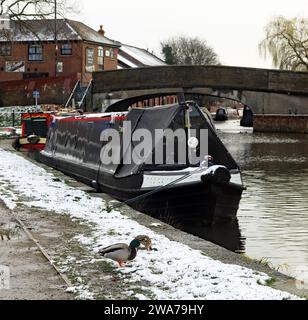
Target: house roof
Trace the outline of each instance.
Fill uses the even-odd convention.
[[[10,20],[10,18],[8,14],[4,14],[0,15],[0,21],[3,20],[7,20],[5,21]]]
[[[11,21],[11,34],[5,36],[0,34],[0,41],[13,41],[18,42],[41,41],[54,41],[55,35],[54,28],[55,30],[55,21],[51,19],[44,19],[40,20],[35,20]],[[57,37],[58,41],[78,40],[82,40],[95,43],[108,45],[115,47],[120,47],[121,44],[106,37],[81,22],[67,19],[57,19]]]
[[[144,49],[124,44],[121,44],[118,55],[119,68],[136,68],[146,66],[153,66],[166,65],[166,63],[152,53]]]

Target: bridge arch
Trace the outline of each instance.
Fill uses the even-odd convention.
[[[94,107],[99,108],[118,101],[157,94],[162,95],[180,93],[195,95],[215,96],[235,100],[251,107],[255,114],[307,114],[308,102],[308,73],[249,68],[218,66],[160,66],[135,69],[128,69],[113,71],[97,72],[93,73],[93,86],[92,90]]]
[[[154,93],[143,95],[138,95],[130,96],[129,98],[113,100],[113,102],[110,107],[109,104],[105,106],[104,111],[116,112],[127,111],[128,108],[136,104],[141,103],[143,107],[149,106],[170,104],[178,102],[177,95],[184,92],[178,92],[174,91],[174,92],[168,91],[170,92],[158,93]],[[236,98],[228,97],[222,97],[217,95],[203,94],[190,94],[186,93],[186,100],[193,100],[197,102],[201,106],[203,106],[202,99],[204,97],[209,97],[228,100],[235,102],[239,102],[243,104],[243,106],[249,107]]]

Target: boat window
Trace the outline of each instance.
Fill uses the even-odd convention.
[[[157,151],[155,147],[152,154],[152,165],[147,164],[143,166],[148,170],[160,170],[163,168],[167,168],[170,170],[175,170],[182,169],[186,168],[189,164],[188,162],[188,158],[184,159],[180,158],[179,154],[179,150],[183,150],[183,146],[185,149],[187,145],[187,139],[185,134],[183,135],[179,134],[174,136],[174,148],[168,151],[167,144],[167,139],[165,136],[163,139],[163,156],[162,163],[158,165],[156,162],[156,153]],[[169,126],[169,128],[175,133],[179,129],[184,128],[184,113],[180,112],[174,117]]]
[[[200,129],[208,129],[208,148],[209,154],[214,158],[214,164],[227,166],[228,169],[238,169],[238,165],[233,158],[224,145],[218,137],[215,131],[211,126],[211,124],[207,122],[205,116],[199,108],[193,107],[194,110],[191,114],[191,120],[192,128],[196,128],[200,135]],[[198,137],[199,140],[199,136]]]
[[[217,136],[215,132],[212,128],[210,123],[206,119],[205,117],[197,107],[191,105],[190,117],[191,129],[196,129],[197,138],[199,141],[204,140],[201,137],[201,129],[208,129],[208,150],[210,155],[213,156],[215,164],[220,165],[224,165],[229,168],[234,169],[238,168],[236,163],[223,144]],[[182,166],[184,165],[179,162],[178,150],[184,145],[187,147],[187,141],[186,139],[182,141],[180,140],[175,140],[175,145],[174,152],[168,156],[165,151],[165,143],[164,146],[164,163],[166,166],[169,162],[169,158],[175,160],[175,167]],[[180,128],[184,128],[185,124],[184,111],[182,111],[174,118],[169,127],[174,131]],[[197,157],[200,157],[200,148],[198,147],[196,151]],[[186,166],[190,166],[187,153],[187,160]],[[153,164],[155,157],[155,149],[153,155]],[[155,170],[154,166],[151,166],[151,169]],[[188,151],[188,147],[186,150]],[[145,166],[148,168],[149,166]]]
[[[47,119],[45,118],[29,118],[24,120],[25,126],[24,135],[27,136],[34,134],[44,138],[48,137],[47,136],[48,128],[47,123]]]

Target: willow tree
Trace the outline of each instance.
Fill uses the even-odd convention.
[[[274,67],[281,69],[296,71],[308,71],[308,18],[299,18],[287,19],[281,16],[279,16],[271,20],[267,25],[265,29],[266,37],[259,45],[260,54],[266,58],[269,54],[271,56]]]
[[[220,64],[218,56],[212,48],[208,45],[206,41],[198,38],[193,38],[180,36],[178,37],[173,37],[166,41],[161,43],[161,51],[164,57],[167,64],[182,65],[197,65],[206,64],[211,65],[215,65]]]

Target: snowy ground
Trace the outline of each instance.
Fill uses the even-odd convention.
[[[227,121],[223,121],[221,122],[215,121],[215,127],[218,132],[220,131],[224,132],[233,133],[241,133],[252,134],[253,132],[253,128],[249,128],[243,127],[240,126],[240,120],[229,120]]]
[[[128,264],[126,268],[118,269],[117,264],[112,261],[106,260],[118,273],[121,280],[127,284],[127,291],[123,294],[129,298],[146,299],[271,299],[293,299],[298,298],[288,293],[276,290],[265,285],[270,279],[266,274],[257,272],[240,266],[224,264],[207,257],[206,253],[192,249],[178,242],[171,241],[164,236],[156,233],[123,215],[118,211],[107,212],[105,203],[102,199],[94,197],[80,190],[70,187],[51,173],[18,155],[0,149],[0,197],[10,209],[17,210],[20,205],[43,209],[61,215],[68,215],[73,219],[83,219],[93,230],[91,236],[79,235],[78,240],[89,250],[96,253],[100,247],[120,242],[129,243],[136,235],[145,234],[151,237],[153,241],[153,246],[158,250],[153,252],[139,251],[136,259]],[[95,297],[86,284],[82,286],[69,289],[78,293],[80,297],[90,299]],[[145,288],[132,289],[135,283],[148,283]],[[77,263],[75,259],[66,261],[67,265]]]
[[[22,113],[31,112],[38,112],[42,111],[41,106],[14,106],[12,107],[1,107],[0,112],[0,127],[9,127],[13,125],[13,112],[14,114],[14,125],[20,125],[21,121],[21,115]]]

